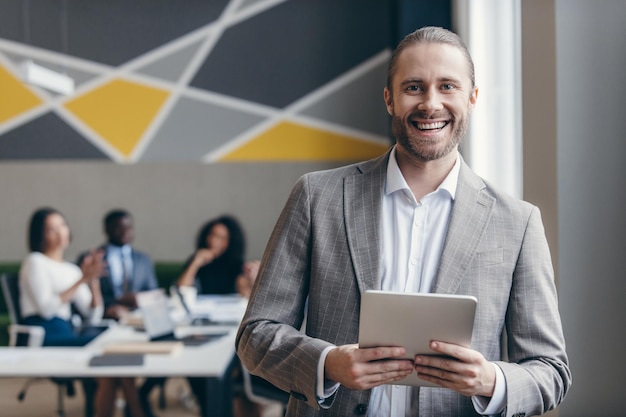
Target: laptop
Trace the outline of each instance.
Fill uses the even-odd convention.
[[[175,324],[170,314],[169,307],[169,300],[162,289],[158,289],[137,294],[137,301],[143,320],[143,324],[144,330],[148,335],[150,341],[180,341],[186,346],[199,346],[225,336],[227,332],[207,334],[193,334],[178,338],[175,334]]]
[[[170,289],[170,294],[177,299],[179,303],[183,308],[186,321],[193,326],[218,326],[222,325],[231,326],[236,326],[241,322],[238,320],[212,317],[206,313],[193,313],[181,288],[176,285],[172,285]],[[233,298],[236,302],[239,298],[238,296]]]
[[[437,355],[429,348],[430,341],[435,340],[452,343],[467,347],[471,346],[474,319],[477,301],[474,296],[429,293],[407,293],[371,290],[361,294],[361,303],[359,333],[359,347],[364,348],[387,346],[404,346],[407,350],[407,359],[413,359],[416,354]],[[418,378],[414,372],[406,378],[393,384],[401,385],[436,386]]]
[[[178,303],[182,307],[184,315],[184,320],[189,324],[193,326],[200,326],[211,325],[216,324],[205,314],[195,314],[192,312],[187,299],[181,288],[177,285],[172,285],[170,288],[170,294]]]

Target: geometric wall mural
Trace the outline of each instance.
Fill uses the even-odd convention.
[[[0,66],[0,90],[2,93],[0,101],[0,123],[8,121],[42,104],[42,100],[35,94],[22,84],[18,78],[5,69]]]
[[[291,122],[282,122],[257,136],[253,141],[249,141],[224,155],[222,159],[227,161],[268,159],[279,160],[342,160],[354,158],[359,159],[366,159],[372,155],[377,155],[381,152],[380,143],[374,142],[368,142],[345,135],[320,130]]]
[[[130,2],[100,0],[67,0],[63,10],[58,2],[30,2],[29,11],[19,1],[3,3],[0,12],[0,159],[106,159],[119,163],[182,161],[204,163],[239,161],[316,161],[359,160],[380,155],[389,147],[389,122],[383,101],[383,90],[390,51],[388,43],[389,7],[385,0],[370,0],[365,8],[359,0],[250,0]],[[21,68],[28,60],[73,79],[75,89],[63,95],[28,81]],[[35,9],[40,5],[59,6],[59,24],[50,24],[50,15]]]
[[[64,107],[86,126],[92,130],[125,157],[129,157],[169,96],[168,91],[119,79],[115,79],[64,103]]]

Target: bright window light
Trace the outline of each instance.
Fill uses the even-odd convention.
[[[472,115],[469,130],[461,149],[465,159],[474,171],[500,189],[520,199],[523,191],[522,172],[521,83],[520,4],[519,0],[454,0],[455,30],[465,41],[473,58],[476,72],[476,83],[479,89],[478,100]]]

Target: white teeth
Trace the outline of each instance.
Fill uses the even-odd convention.
[[[439,129],[443,128],[446,124],[446,122],[436,122],[434,123],[417,123],[417,127],[421,130],[426,130]]]

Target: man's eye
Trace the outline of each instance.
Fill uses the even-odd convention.
[[[407,91],[417,92],[418,91],[422,91],[421,87],[416,85],[412,85],[407,87]]]
[[[452,84],[446,83],[448,84],[443,84],[442,87],[443,90],[451,90],[455,88],[456,87]]]

